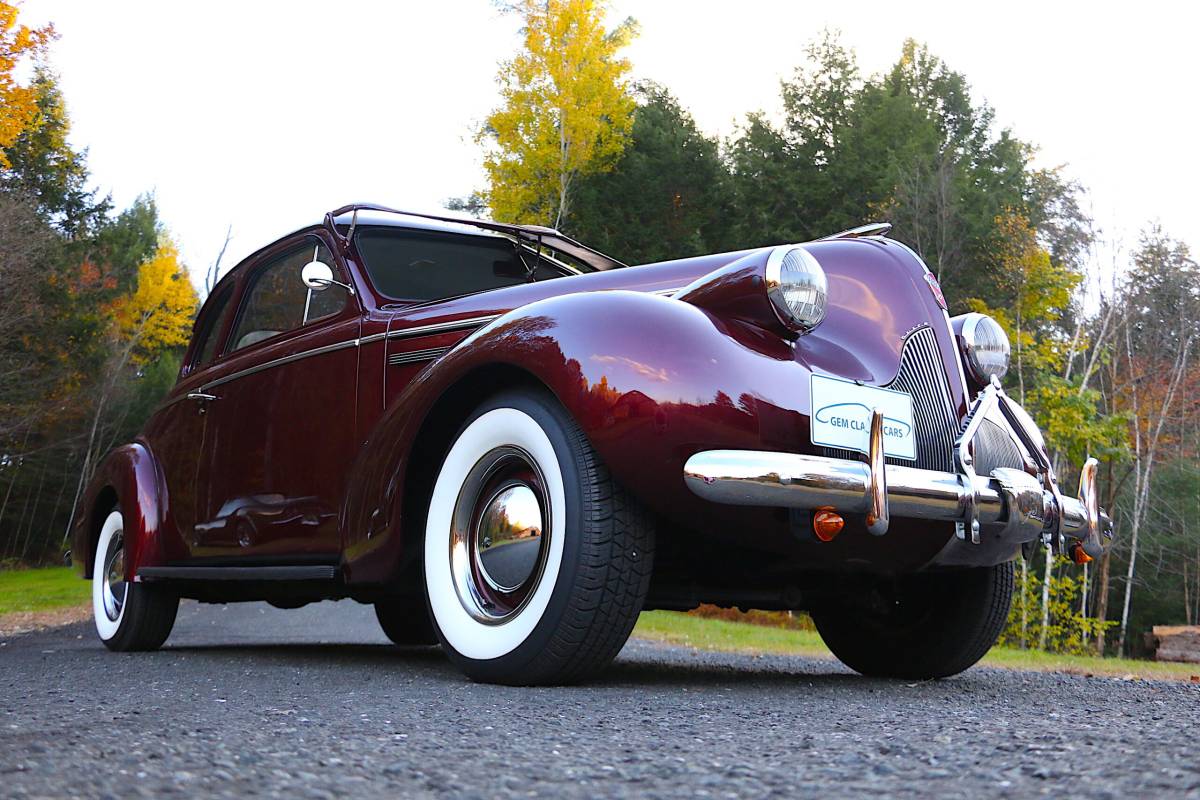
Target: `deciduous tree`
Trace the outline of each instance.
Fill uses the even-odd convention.
[[[54,34],[51,25],[36,29],[32,29],[18,22],[18,7],[11,3],[0,0],[0,167],[7,167],[9,162],[5,151],[14,143],[21,134],[35,123],[38,115],[37,93],[35,88],[22,85],[14,72],[21,62],[41,55]]]
[[[630,64],[618,54],[636,33],[635,23],[629,18],[609,31],[605,26],[606,5],[598,0],[516,0],[508,9],[523,19],[523,49],[513,58],[502,63],[498,77],[502,104],[487,117],[477,139],[489,147],[483,163],[488,181],[484,196],[497,220],[560,226],[569,215],[573,190],[579,177],[610,169],[622,152],[631,128],[635,103],[626,84]]]

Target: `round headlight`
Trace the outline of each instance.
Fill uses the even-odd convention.
[[[824,271],[814,256],[801,246],[781,246],[774,249],[769,256],[765,272],[767,293],[775,313],[781,323],[791,330],[801,333],[809,331],[821,322],[826,314],[828,295],[828,282]]]
[[[976,313],[970,313],[954,318],[956,330],[962,338],[965,361],[972,376],[978,383],[985,385],[989,382],[992,375],[1002,380],[1008,370],[1010,355],[1010,345],[1007,335],[999,323],[987,315]]]

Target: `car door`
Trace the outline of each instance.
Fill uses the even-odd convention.
[[[168,529],[163,539],[164,555],[171,560],[186,559],[194,542],[194,526],[202,517],[200,486],[208,405],[205,394],[200,390],[211,363],[217,355],[235,291],[235,281],[228,280],[217,286],[199,314],[194,330],[192,344],[187,354],[179,383],[165,402],[148,421],[143,434],[163,475],[167,491]]]
[[[336,563],[340,553],[339,512],[343,500],[346,474],[356,452],[355,425],[361,310],[354,293],[336,285],[310,290],[301,279],[302,266],[315,259],[330,265],[338,281],[347,282],[347,271],[333,256],[322,234],[315,232],[286,239],[248,267],[237,313],[230,328],[220,374],[204,384],[203,391],[214,397],[208,404],[205,475],[202,481],[204,515],[196,527],[198,545],[193,555],[219,562],[274,564]]]

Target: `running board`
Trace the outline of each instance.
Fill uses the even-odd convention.
[[[226,567],[166,566],[144,567],[139,570],[135,580],[146,581],[175,580],[204,581],[334,581],[337,576],[338,567],[325,565],[315,566],[304,566]]]

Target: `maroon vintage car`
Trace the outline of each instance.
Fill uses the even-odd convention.
[[[521,684],[580,681],[615,657],[643,608],[690,609],[701,603],[761,609],[807,609],[834,654],[860,673],[921,678],[951,675],[973,665],[993,643],[1007,618],[1015,558],[1041,542],[1081,561],[1101,554],[1110,525],[1096,502],[1094,460],[1083,466],[1078,499],[1060,494],[1039,430],[1000,387],[1010,348],[1001,327],[980,314],[949,318],[937,283],[916,254],[874,224],[816,241],[629,267],[546,228],[424,215],[361,204],[345,207],[250,256],[219,283],[198,316],[178,382],[137,439],[107,456],[77,509],[73,543],[79,570],[93,581],[96,630],[111,650],[152,650],[167,640],[181,596],[208,602],[264,600],[285,608],[338,597],[374,604],[382,629],[397,644],[441,644],[451,659],[474,679]]]

